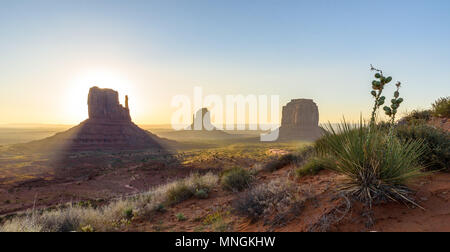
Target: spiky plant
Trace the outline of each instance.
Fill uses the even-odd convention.
[[[391,101],[391,106],[384,108],[385,112],[390,118],[390,133],[386,135],[385,130],[376,124],[376,116],[379,109],[385,102],[385,97],[381,95],[386,85],[392,81],[392,77],[385,77],[382,71],[371,66],[371,70],[376,71],[371,93],[374,98],[374,104],[369,125],[365,124],[361,118],[358,125],[352,125],[344,121],[335,128],[330,124],[326,128],[325,135],[314,146],[323,159],[334,160],[334,164],[327,168],[345,175],[347,179],[339,189],[364,203],[370,208],[374,202],[390,200],[397,201],[405,201],[415,204],[410,196],[410,191],[406,185],[408,181],[421,175],[422,168],[419,163],[419,159],[425,151],[425,147],[423,143],[417,140],[401,141],[391,133],[393,128],[398,107],[403,100],[399,95],[400,81],[396,85],[397,89],[394,93],[394,97]]]
[[[373,202],[386,201],[386,200],[414,202],[410,197],[410,190],[406,187],[406,183],[410,180],[421,175],[422,168],[419,164],[419,159],[425,150],[424,145],[419,141],[412,141],[402,142],[395,138],[390,138],[382,131],[375,129],[369,133],[368,126],[361,121],[359,125],[353,126],[345,121],[335,128],[328,124],[326,132],[319,145],[315,145],[321,156],[332,157],[335,161],[334,165],[327,167],[330,169],[342,174],[346,175],[346,180],[339,189],[371,207]]]

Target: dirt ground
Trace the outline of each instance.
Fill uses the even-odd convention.
[[[252,222],[246,218],[233,214],[232,203],[240,194],[224,191],[218,187],[212,194],[209,199],[202,200],[194,199],[183,202],[147,220],[139,220],[132,223],[125,231],[186,231],[190,232],[215,231],[262,232],[268,231],[285,232],[329,231],[334,232],[368,232],[423,231],[428,232],[432,231],[445,232],[450,231],[450,173],[437,173],[414,182],[412,188],[416,191],[415,198],[423,209],[398,203],[384,203],[374,206],[372,215],[375,225],[369,228],[366,227],[367,219],[364,215],[365,211],[360,203],[347,201],[337,196],[336,187],[336,182],[343,178],[333,172],[323,171],[315,176],[310,176],[300,179],[291,176],[292,180],[300,186],[309,187],[312,196],[296,217],[281,225],[276,226],[268,225],[261,221]],[[292,167],[287,167],[273,173],[266,173],[259,176],[257,183],[264,183],[280,177],[289,177],[292,173]],[[181,213],[187,218],[181,221],[175,216]],[[212,216],[220,220],[213,223],[208,223]]]
[[[385,203],[374,206],[372,214],[374,225],[368,228],[366,212],[361,204],[349,201],[338,194],[336,189],[339,182],[343,177],[329,171],[322,171],[318,175],[308,176],[298,179],[294,173],[294,167],[288,166],[274,172],[262,171],[257,174],[254,184],[263,184],[279,178],[286,178],[307,194],[307,199],[301,209],[285,222],[273,225],[261,220],[251,221],[244,216],[238,215],[233,209],[233,202],[244,193],[224,191],[219,185],[214,188],[207,199],[191,199],[168,208],[149,217],[134,220],[121,231],[186,231],[191,232],[214,231],[264,232],[269,231],[303,232],[312,231],[450,231],[450,173],[435,173],[414,182],[411,187],[415,192],[415,198],[422,208],[396,203]],[[194,172],[208,172],[204,167],[187,166],[170,157],[161,157],[156,153],[129,153],[68,156],[55,163],[50,156],[0,156],[0,163],[4,168],[0,174],[0,217],[33,208],[46,208],[67,202],[94,201],[106,202],[111,199],[148,190],[152,187],[187,176]],[[275,156],[280,154],[278,148],[267,151]]]

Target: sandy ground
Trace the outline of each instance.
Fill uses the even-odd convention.
[[[271,225],[264,224],[263,221],[252,222],[245,218],[234,214],[231,206],[233,201],[239,194],[224,191],[219,188],[212,193],[209,199],[202,200],[192,199],[181,203],[147,220],[140,220],[136,221],[124,231],[186,231],[190,232],[213,231],[263,232],[270,231],[297,232],[320,231],[330,231],[334,232],[341,231],[359,232],[378,231],[384,232],[401,231],[428,231],[450,231],[450,173],[437,173],[420,179],[412,184],[412,188],[416,191],[415,197],[417,201],[424,210],[417,207],[407,206],[401,203],[384,203],[377,205],[373,208],[373,218],[376,225],[366,228],[367,218],[363,216],[364,210],[360,203],[353,202],[350,209],[345,199],[336,196],[336,182],[343,178],[338,175],[328,171],[323,171],[317,175],[298,179],[292,176],[292,180],[300,186],[305,186],[309,187],[313,197],[307,201],[303,209],[294,219],[275,227]],[[273,173],[265,173],[258,177],[258,183],[263,183],[284,176],[290,176],[293,168],[287,167]],[[220,213],[222,226],[207,225],[204,220],[211,216]],[[175,216],[181,212],[187,219],[181,222]]]

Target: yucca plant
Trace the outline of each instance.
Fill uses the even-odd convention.
[[[402,142],[396,138],[392,138],[386,135],[384,131],[373,128],[369,135],[369,127],[362,122],[356,126],[344,122],[335,128],[328,124],[326,133],[323,138],[316,144],[316,148],[321,156],[327,159],[334,159],[334,165],[327,167],[330,169],[342,174],[346,175],[346,181],[340,186],[340,190],[366,204],[371,208],[373,203],[386,200],[414,202],[409,196],[411,191],[405,186],[409,180],[422,175],[421,171],[422,167],[419,164],[419,159],[426,149],[420,141],[412,141]]]
[[[426,150],[424,144],[418,140],[401,141],[392,134],[397,110],[403,100],[399,95],[400,82],[397,82],[394,97],[391,101],[391,106],[384,108],[386,115],[390,117],[389,126],[389,134],[386,134],[386,130],[377,126],[376,121],[376,115],[380,106],[384,104],[385,98],[382,93],[386,85],[392,81],[392,77],[385,77],[382,71],[371,66],[371,70],[376,71],[375,79],[372,83],[372,89],[371,93],[375,101],[368,126],[361,118],[359,124],[353,125],[344,121],[335,128],[330,124],[325,127],[326,131],[324,136],[315,143],[315,149],[322,158],[329,160],[334,160],[334,164],[327,168],[346,175],[346,180],[338,189],[366,204],[370,209],[373,203],[388,200],[409,202],[415,204],[410,196],[410,191],[406,185],[409,180],[422,175],[419,160]]]

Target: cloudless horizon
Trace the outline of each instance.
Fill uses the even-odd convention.
[[[343,116],[350,120],[358,120],[361,114],[366,117],[371,108],[370,84],[374,73],[368,70],[370,64],[383,69],[385,73],[402,82],[401,96],[405,99],[400,112],[429,108],[437,98],[449,95],[450,63],[450,1],[210,1],[188,0],[148,1],[80,0],[76,1],[4,0],[0,9],[0,124],[19,123],[76,124],[87,118],[87,96],[90,86],[118,89],[122,103],[125,95],[129,95],[132,120],[139,124],[169,124],[172,112],[177,109],[170,106],[171,97],[180,94],[192,95],[194,86],[203,87],[204,95],[213,94],[224,96],[230,94],[279,95],[282,106],[293,98],[312,98],[318,104],[321,122],[339,122]],[[391,83],[385,94],[389,100],[394,88]]]

